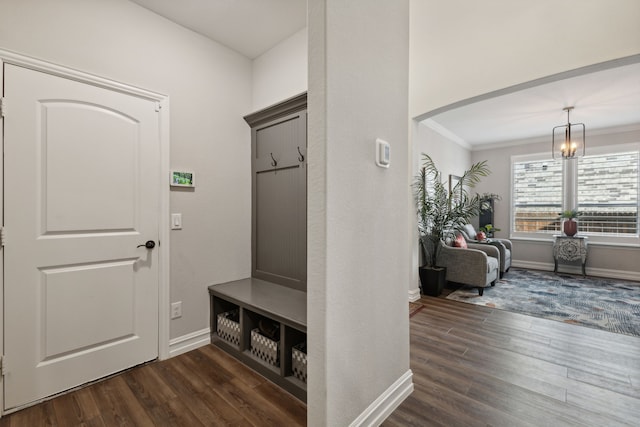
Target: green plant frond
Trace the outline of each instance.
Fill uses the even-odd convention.
[[[425,153],[422,153],[422,169],[424,169],[426,174],[432,176],[434,180],[440,181],[440,173],[431,157]]]
[[[421,168],[412,185],[416,204],[421,253],[427,266],[435,266],[440,241],[451,237],[473,218],[479,214],[480,210],[489,208],[490,204],[489,199],[500,199],[498,195],[482,194],[472,194],[468,190],[480,182],[482,177],[488,176],[490,172],[486,161],[475,163],[460,178],[450,193],[448,189],[448,184],[443,183],[441,173],[430,156],[423,152]]]
[[[469,194],[466,188],[473,188],[482,180],[480,179],[487,176],[491,173],[487,165],[487,161],[486,160],[474,164],[462,175],[452,190],[453,193],[460,194]]]
[[[574,209],[572,210],[566,210],[560,213],[559,214],[559,215],[561,218],[570,219],[576,218],[581,215],[583,213],[578,211]]]
[[[489,199],[497,200],[498,201],[502,200],[502,198],[500,195],[493,193],[483,193],[480,198],[487,199],[487,203],[489,203],[488,200]]]

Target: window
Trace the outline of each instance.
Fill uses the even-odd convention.
[[[638,236],[638,176],[639,153],[636,151],[619,153],[588,156],[579,159],[578,166],[578,210],[583,213],[579,220],[579,231],[588,234],[599,234],[615,236]]]
[[[547,154],[512,157],[512,237],[544,238],[560,232],[561,222],[558,213],[575,206],[582,214],[578,219],[579,233],[588,235],[592,241],[620,244],[636,244],[640,243],[639,216],[640,184],[640,144],[628,144],[623,146],[609,146],[593,147],[588,155],[575,161],[551,160]]]
[[[557,233],[560,229],[560,223],[558,219],[558,214],[562,209],[562,160],[527,158],[513,162],[512,168],[513,174],[513,233]]]

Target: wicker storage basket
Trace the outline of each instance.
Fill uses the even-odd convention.
[[[297,345],[292,348],[292,371],[294,376],[305,383],[307,382],[307,365],[306,342],[301,344]]]
[[[218,314],[217,317],[217,333],[220,338],[239,349],[240,341],[240,331],[239,314],[239,310],[237,309],[231,311]]]
[[[271,340],[260,333],[258,328],[251,330],[251,352],[254,356],[275,367],[279,367],[279,342]]]

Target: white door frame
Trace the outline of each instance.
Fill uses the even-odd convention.
[[[160,160],[160,181],[158,185],[160,196],[159,213],[159,259],[158,356],[160,360],[168,358],[169,354],[170,291],[169,287],[170,269],[170,238],[169,173],[170,133],[169,122],[170,118],[169,97],[163,94],[146,90],[72,69],[25,56],[9,51],[0,49],[0,82],[4,81],[2,64],[7,63],[16,65],[73,80],[116,91],[147,99],[156,103],[159,110]],[[4,354],[4,267],[4,255],[3,250],[0,246],[0,305],[0,354]],[[4,210],[3,178],[4,174],[3,169],[4,159],[0,162],[0,226],[4,224],[4,219],[1,215]],[[3,120],[0,116],[0,147],[4,147],[3,132]],[[4,384],[0,376],[0,402],[4,402]],[[0,418],[4,411],[4,405],[0,404]],[[10,231],[7,236],[7,242],[10,241]],[[10,112],[10,105],[5,108]]]

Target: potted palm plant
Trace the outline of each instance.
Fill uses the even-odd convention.
[[[440,294],[446,282],[446,269],[437,266],[437,257],[441,242],[454,237],[455,232],[480,213],[480,209],[489,209],[488,195],[473,194],[469,192],[482,178],[490,174],[486,161],[475,163],[460,177],[455,185],[449,190],[442,179],[442,175],[429,155],[423,153],[420,172],[414,179],[413,187],[416,205],[420,245],[420,277],[423,293],[429,295],[436,296]]]
[[[572,210],[565,210],[558,215],[565,220],[562,225],[563,231],[566,235],[570,237],[574,236],[577,232],[577,222],[573,219],[575,219],[582,214],[578,211],[574,209]]]

